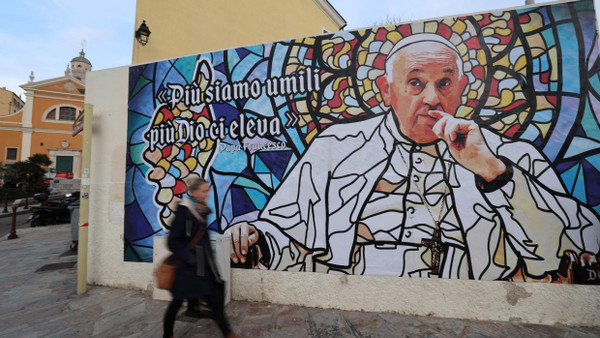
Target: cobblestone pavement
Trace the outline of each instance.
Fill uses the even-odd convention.
[[[70,226],[65,224],[40,228],[30,228],[17,231],[20,238],[13,240],[0,238],[0,337],[160,337],[162,333],[162,317],[168,302],[153,300],[149,294],[136,290],[129,290],[89,285],[87,294],[76,295],[76,256],[69,251],[70,237]],[[511,322],[487,322],[412,316],[389,313],[356,312],[238,301],[232,301],[226,308],[227,315],[235,331],[243,337],[600,337],[600,328],[576,328],[570,327],[533,325]],[[175,327],[175,337],[219,337],[220,333],[215,323],[208,319],[193,320],[181,316]]]

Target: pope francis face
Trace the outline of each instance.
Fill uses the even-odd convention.
[[[385,104],[393,108],[398,120],[401,132],[416,143],[431,143],[439,138],[431,131],[438,119],[429,115],[429,111],[440,111],[454,115],[461,102],[461,96],[467,82],[467,78],[459,68],[462,64],[457,53],[452,49],[442,43],[434,41],[421,41],[403,47],[390,56],[386,64],[386,74],[377,80]]]

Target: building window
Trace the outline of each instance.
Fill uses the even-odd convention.
[[[75,107],[69,106],[60,106],[51,109],[46,114],[44,120],[47,121],[74,122],[79,111],[80,114],[81,110]]]
[[[46,119],[55,120],[56,118],[56,109],[53,109],[47,114]]]
[[[59,120],[64,121],[75,121],[76,117],[76,109],[72,107],[60,107],[59,116]]]
[[[18,153],[18,148],[7,148],[6,151],[6,161],[17,161]]]

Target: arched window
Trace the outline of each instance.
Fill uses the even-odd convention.
[[[44,121],[53,122],[74,122],[80,112],[81,114],[81,109],[71,106],[57,106],[59,107],[54,107],[45,114]]]

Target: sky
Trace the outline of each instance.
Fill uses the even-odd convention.
[[[83,48],[94,70],[123,66],[131,64],[132,55],[136,1],[132,0],[102,0],[98,1],[64,0],[3,0],[5,3],[0,14],[0,87],[5,87],[25,99],[23,90],[18,86],[28,83],[30,72],[34,71],[35,81],[40,81],[62,76],[71,59],[77,56]],[[525,5],[523,0],[362,0],[328,0],[347,21],[346,31],[383,24],[389,21],[411,21],[444,16],[475,13]],[[535,4],[543,4],[551,1],[537,0]]]

